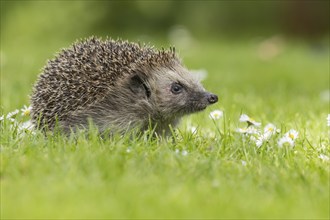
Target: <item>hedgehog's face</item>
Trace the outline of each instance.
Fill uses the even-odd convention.
[[[155,74],[154,82],[149,84],[152,86],[150,89],[151,92],[150,99],[161,118],[175,118],[187,114],[203,110],[209,105],[217,102],[219,97],[206,91],[203,87],[184,67],[179,67],[175,70],[164,69],[160,71]]]

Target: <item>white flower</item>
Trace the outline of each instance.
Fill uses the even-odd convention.
[[[319,158],[324,161],[329,161],[330,159],[329,157],[323,154],[320,154],[318,158]]]
[[[270,123],[268,124],[264,127],[264,133],[263,135],[264,139],[268,139],[267,140],[273,135],[277,132],[276,126],[273,124]]]
[[[289,144],[292,148],[295,144],[295,141],[298,137],[299,133],[296,130],[292,129],[290,130],[286,133],[284,135],[281,139],[279,139],[278,143],[279,147],[283,147],[284,144]]]
[[[241,160],[241,164],[244,166],[248,165],[247,164],[247,162],[243,160]]]
[[[19,110],[17,109],[7,114],[6,118],[8,119],[11,118],[19,113]]]
[[[288,131],[285,135],[285,137],[288,137],[292,139],[293,141],[297,139],[299,134],[296,130],[292,129]]]
[[[242,122],[247,122],[248,124],[248,126],[254,125],[252,126],[257,126],[257,127],[261,125],[261,124],[260,122],[256,122],[253,118],[251,118],[247,115],[246,114],[242,114],[240,117],[239,121]]]
[[[287,136],[283,136],[285,137],[280,138],[278,142],[279,147],[281,147],[282,149],[283,145],[287,144],[291,147],[294,147],[294,140]]]
[[[178,150],[177,148],[175,151],[176,154],[179,154],[180,152],[179,148]]]
[[[22,116],[29,116],[31,111],[31,106],[27,107],[25,104],[21,110],[20,109]]]
[[[131,148],[127,148],[126,151],[128,153],[132,152],[131,151]]]
[[[213,111],[209,114],[209,117],[214,120],[220,119],[223,115],[223,111],[219,110],[215,110]]]
[[[31,131],[34,127],[34,126],[30,120],[25,122],[24,122],[21,124],[19,126],[20,129],[29,130]]]
[[[263,144],[265,140],[263,136],[264,135],[261,135],[257,136],[250,136],[250,141],[254,142],[259,149]]]
[[[13,128],[17,128],[18,132],[19,130],[19,135],[22,136],[26,134],[27,133],[34,135],[37,133],[34,130],[34,126],[30,120],[22,123],[15,123],[11,126],[12,130]]]
[[[247,134],[259,134],[260,133],[258,129],[257,131],[257,129],[253,127],[249,127],[247,130]]]
[[[327,119],[327,126],[330,127],[330,114],[328,114]]]
[[[11,122],[13,124],[17,123],[17,121],[13,118],[7,118],[7,120]]]
[[[239,128],[236,130],[238,133],[245,134],[259,134],[259,132],[256,128],[252,127],[248,127],[246,128]]]
[[[267,124],[264,128],[264,133],[271,133],[272,135],[276,133],[276,129],[277,130],[275,125],[271,123]]]
[[[265,140],[263,135],[262,135],[258,137],[255,142],[257,147],[260,148],[262,145],[264,141]]]
[[[0,117],[0,121],[3,121],[4,119],[4,115],[3,115]]]
[[[247,136],[248,136],[250,141],[255,143],[258,148],[262,146],[265,140],[266,142],[267,140],[267,139],[264,134],[261,134],[261,132],[255,128],[250,126],[251,127],[244,128],[240,128],[236,130],[238,132]]]
[[[242,122],[246,122],[251,118],[245,114],[242,114],[240,117],[239,121]]]

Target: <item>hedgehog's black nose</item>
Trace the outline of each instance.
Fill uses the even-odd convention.
[[[217,95],[213,94],[208,94],[207,99],[210,104],[216,103],[218,100],[218,99]]]

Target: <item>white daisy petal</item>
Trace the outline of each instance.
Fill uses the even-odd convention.
[[[295,143],[294,144],[294,140],[287,136],[283,136],[285,137],[280,138],[278,142],[279,147],[281,148],[285,145],[287,144],[291,147],[294,147]]]
[[[270,123],[268,124],[264,127],[264,133],[271,132],[271,133],[275,133],[276,131],[276,126],[274,124]]]
[[[264,132],[263,134],[264,138],[268,140],[272,136],[277,132],[277,129],[275,125],[270,123],[268,124],[264,127]]]
[[[219,110],[216,110],[212,111],[209,115],[210,119],[215,120],[216,120],[220,119],[223,115],[223,111]]]
[[[249,126],[251,127],[244,128],[240,128],[236,129],[236,132],[243,134],[247,134],[251,135],[252,134],[259,134],[259,132],[256,128]]]
[[[261,127],[261,123],[259,122],[257,122],[252,118],[245,114],[242,114],[239,119],[240,122],[247,122],[249,127],[250,125],[251,127],[251,125],[259,127],[260,125]]]
[[[250,117],[245,114],[242,114],[240,117],[239,121],[241,122],[245,122],[249,121]]]
[[[236,132],[243,134],[247,133],[247,129],[245,128],[239,128],[235,130],[237,131]]]
[[[297,139],[299,134],[296,130],[292,129],[288,131],[285,135],[287,137],[291,138],[293,141]]]
[[[11,118],[19,113],[19,110],[17,109],[7,114],[6,118],[8,119]]]
[[[34,127],[33,123],[29,120],[29,121],[24,122],[20,125],[21,127],[22,128],[28,130],[32,130]]]
[[[262,137],[258,137],[255,143],[256,143],[256,145],[259,149],[261,147],[264,141],[264,138]]]
[[[248,124],[250,124],[258,127],[262,125],[260,124],[262,123],[253,121],[248,121]]]

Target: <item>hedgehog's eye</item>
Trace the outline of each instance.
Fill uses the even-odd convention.
[[[174,94],[178,94],[182,92],[183,90],[182,84],[181,86],[179,83],[173,83],[171,87],[171,92]]]

